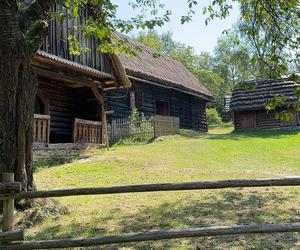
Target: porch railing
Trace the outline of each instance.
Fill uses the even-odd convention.
[[[34,142],[45,143],[49,143],[50,129],[50,115],[34,114]]]
[[[74,122],[73,131],[73,142],[76,143],[102,143],[102,123],[97,121],[93,121],[81,119],[76,118]]]

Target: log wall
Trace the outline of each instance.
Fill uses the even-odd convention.
[[[49,79],[45,79],[40,77],[39,80],[39,89],[45,98],[49,105],[49,111],[47,112],[50,116],[51,121],[50,124],[50,143],[67,143],[72,142],[72,134],[73,124],[76,118],[91,120],[100,121],[100,111],[97,103],[90,89],[86,88],[80,89],[75,89],[69,88],[62,82],[56,82]]]
[[[87,19],[88,15],[86,11],[82,10],[79,12],[79,16],[78,20],[70,19],[66,14],[64,19],[61,21],[57,18],[50,22],[48,31],[48,35],[45,37],[42,45],[40,49],[47,52],[68,60],[73,61],[110,74],[113,74],[112,66],[106,55],[97,51],[98,45],[99,47],[99,42],[92,38],[84,39],[81,32],[74,32],[74,26],[78,26],[85,23]],[[83,52],[78,56],[71,55],[69,52],[70,45],[68,39],[71,35],[76,37],[80,44],[90,49],[88,52]],[[67,13],[66,9],[64,9],[61,5],[57,4],[52,7],[52,13]]]
[[[169,106],[169,115],[172,116],[179,117],[181,124],[180,123],[181,128],[191,129],[201,131],[207,131],[206,112],[205,114],[206,102],[199,98],[177,91],[140,82],[133,82],[132,88],[125,90],[118,90],[110,91],[105,93],[107,110],[112,110],[115,112],[108,118],[124,118],[130,116],[130,92],[134,90],[138,110],[144,113],[145,116],[151,116],[156,114],[156,101],[168,102]]]
[[[244,119],[246,115],[251,113],[255,114],[256,119],[255,120],[255,127],[251,129],[258,129],[262,130],[275,129],[291,127],[299,126],[300,124],[299,113],[295,114],[295,116],[293,120],[289,122],[283,122],[279,120],[275,117],[277,111],[275,111],[267,113],[265,109],[262,109],[254,111],[236,112],[234,114],[234,122],[235,130],[239,131],[242,130],[247,130],[243,125],[243,119]],[[294,112],[291,109],[290,112]]]

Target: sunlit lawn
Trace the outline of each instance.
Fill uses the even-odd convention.
[[[83,187],[92,187],[149,183],[211,180],[243,178],[276,178],[300,175],[300,131],[287,131],[232,133],[232,127],[213,128],[208,134],[185,133],[181,135],[167,137],[162,140],[145,145],[127,146],[115,146],[108,152],[102,151],[90,158],[51,168],[39,170],[34,176],[39,189],[49,189]],[[214,225],[223,225],[261,223],[297,222],[300,218],[300,188],[271,188],[231,189],[220,191],[199,191],[154,193],[58,198],[59,202],[67,207],[70,213],[68,215],[50,216],[47,220],[28,229],[29,238],[42,239],[74,237],[90,237],[164,229],[173,229]],[[280,234],[241,236],[211,237],[162,241],[124,245],[122,249],[196,249],[196,245],[201,249],[300,249],[299,233]],[[120,249],[121,246],[106,247],[103,249]]]

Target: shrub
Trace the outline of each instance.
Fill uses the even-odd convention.
[[[208,125],[220,125],[222,124],[222,120],[219,114],[215,108],[207,108],[206,111],[206,113]]]

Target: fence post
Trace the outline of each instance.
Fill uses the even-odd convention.
[[[10,231],[14,230],[13,229],[14,215],[14,199],[11,199],[7,200],[3,200],[3,224],[2,228],[3,232]],[[3,172],[2,177],[3,182],[14,182],[14,174],[12,173],[4,173]]]
[[[156,138],[156,120],[157,119],[153,118],[153,126],[154,134],[154,138]]]

